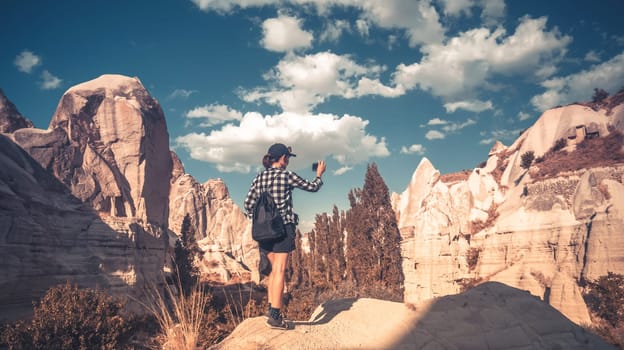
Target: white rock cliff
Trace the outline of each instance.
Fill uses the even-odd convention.
[[[508,148],[497,142],[490,153],[489,159],[482,168],[475,168],[466,179],[444,182],[435,167],[426,158],[421,161],[405,191],[392,196],[402,238],[403,269],[405,277],[405,301],[411,303],[460,292],[463,284],[496,281],[528,291],[546,301],[576,323],[590,323],[589,315],[582,297],[582,281],[594,279],[609,272],[624,273],[624,204],[624,164],[580,170],[543,180],[531,180],[531,173],[521,167],[521,155],[532,150],[536,157],[543,156],[560,137],[568,140],[568,150],[573,148],[577,138],[593,132],[603,136],[616,129],[624,130],[624,104],[608,112],[579,105],[572,105],[547,111]],[[575,134],[581,128],[582,134]]]

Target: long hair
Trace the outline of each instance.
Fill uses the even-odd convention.
[[[271,155],[267,153],[264,157],[263,156],[262,163],[265,168],[265,169],[269,169],[272,165],[273,163],[279,161],[276,159]]]

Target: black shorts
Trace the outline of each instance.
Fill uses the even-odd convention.
[[[266,253],[270,252],[281,253],[288,253],[295,250],[295,244],[296,228],[295,224],[290,223],[285,225],[285,229],[286,233],[285,237],[279,240],[273,241],[263,242],[259,243],[260,249]]]

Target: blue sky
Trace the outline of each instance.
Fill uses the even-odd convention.
[[[495,139],[508,145],[547,108],[590,99],[596,86],[613,93],[624,86],[624,3],[620,0],[580,1],[426,0],[266,0],[56,1],[4,0],[0,5],[0,87],[21,113],[45,130],[63,93],[72,86],[108,73],[138,77],[163,108],[169,129],[170,144],[184,163],[186,171],[202,182],[214,177],[224,179],[235,202],[240,206],[267,147],[275,141],[291,145],[299,156],[291,161],[290,168],[311,179],[310,163],[321,158],[329,162],[323,190],[317,194],[295,193],[295,207],[308,227],[316,212],[330,211],[335,203],[341,209],[348,209],[347,191],[362,186],[367,163],[376,162],[391,192],[402,192],[422,157],[427,157],[443,174],[473,168],[484,160]]]

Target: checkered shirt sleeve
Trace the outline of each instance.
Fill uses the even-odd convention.
[[[247,215],[250,219],[253,214],[253,210],[256,200],[262,192],[268,190],[280,211],[285,223],[297,223],[296,215],[293,210],[292,197],[292,189],[297,188],[310,192],[315,192],[319,190],[323,183],[320,177],[316,177],[313,181],[309,181],[301,177],[294,172],[275,168],[270,168],[261,172],[254,178],[244,202],[244,207]]]

